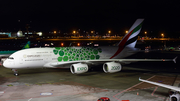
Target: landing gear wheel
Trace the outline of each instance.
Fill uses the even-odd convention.
[[[15,77],[16,76],[20,75],[18,73],[14,73]]]
[[[17,70],[16,69],[12,69],[12,71],[13,71],[15,76],[18,76],[19,75]]]

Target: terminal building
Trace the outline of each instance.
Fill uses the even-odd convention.
[[[30,38],[42,36],[42,32],[27,32],[29,33],[25,32],[19,31],[17,32],[0,32],[0,38],[6,38],[10,37],[8,38],[13,37],[32,37]]]
[[[0,32],[0,38],[4,38],[11,37],[11,32]]]

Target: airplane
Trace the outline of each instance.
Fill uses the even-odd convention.
[[[3,62],[1,61],[7,58],[12,54],[17,51],[19,50],[10,50],[8,51],[0,51],[0,61]],[[24,46],[22,49],[26,49],[30,47],[30,41],[28,41]]]
[[[121,64],[127,62],[148,61],[175,61],[175,59],[126,59],[122,59],[133,54],[137,53],[139,49],[135,48],[136,43],[137,41],[138,35],[140,32],[144,19],[137,19],[130,29],[129,30],[129,31],[118,44],[117,46],[107,46],[89,47],[91,46],[83,47],[74,47],[76,46],[70,47],[64,47],[44,48],[31,48],[18,51],[12,54],[9,58],[4,61],[3,65],[4,67],[12,69],[14,73],[14,75],[18,76],[18,72],[17,69],[28,68],[43,68],[41,67],[48,68],[70,68],[71,73],[74,74],[79,74],[87,72],[91,65],[99,64],[103,64],[103,71],[106,73],[112,73],[120,71],[122,68]]]
[[[180,93],[180,88],[175,86],[168,85],[160,83],[150,81],[141,79],[140,77],[139,80],[140,81],[152,84],[163,87],[169,89],[176,91],[174,92],[170,92],[170,101],[180,101],[180,95],[179,91]]]

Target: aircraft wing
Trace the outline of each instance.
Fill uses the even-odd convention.
[[[148,61],[172,61],[176,62],[176,58],[173,59],[105,59],[91,60],[83,60],[73,61],[59,62],[53,62],[47,63],[43,66],[46,67],[56,67],[66,65],[70,65],[76,63],[80,63],[93,64],[107,62],[113,62],[111,61],[123,63],[124,62],[133,62]]]
[[[180,88],[175,86],[168,85],[159,83],[146,80],[140,79],[139,77],[139,81],[140,81],[152,84],[166,88],[176,91],[180,91]]]

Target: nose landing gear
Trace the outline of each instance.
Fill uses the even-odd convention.
[[[19,75],[17,70],[16,69],[12,69],[12,71],[13,71],[15,76],[18,76]]]

